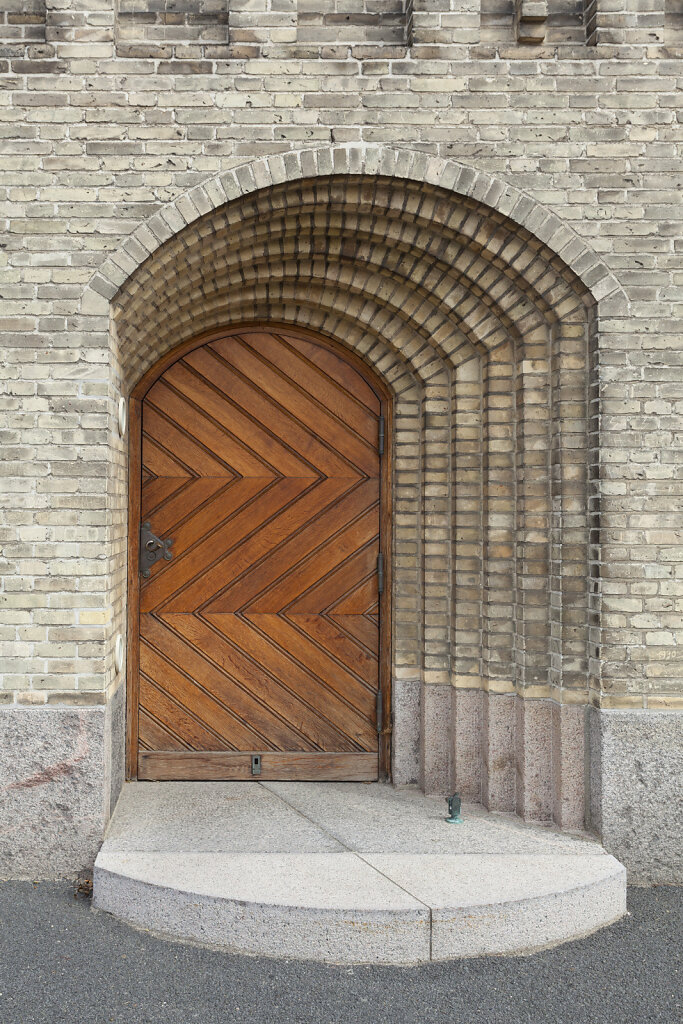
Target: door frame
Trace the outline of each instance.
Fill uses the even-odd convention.
[[[186,354],[211,342],[248,330],[287,331],[332,349],[353,365],[379,397],[385,422],[385,446],[381,461],[380,484],[380,551],[383,557],[385,585],[379,603],[379,684],[382,695],[382,719],[378,733],[379,780],[386,781],[391,777],[392,724],[392,596],[393,560],[392,556],[393,396],[387,384],[352,350],[326,334],[283,321],[254,320],[201,333],[171,349],[146,371],[129,396],[128,409],[128,541],[126,722],[126,779],[137,779],[139,687],[139,608],[140,604],[139,531],[141,515],[142,404],[147,392],[171,365]]]

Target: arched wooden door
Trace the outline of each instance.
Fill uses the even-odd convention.
[[[388,474],[383,450],[385,398],[372,378],[345,351],[303,331],[249,327],[194,344],[156,373],[134,410],[137,452],[131,514],[132,549],[131,626],[137,633],[130,669],[129,773],[143,779],[243,779],[374,780],[386,769],[388,658],[388,587],[382,587],[386,566]]]

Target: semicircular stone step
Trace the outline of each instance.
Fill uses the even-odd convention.
[[[620,918],[625,913],[626,873],[622,865],[587,837],[573,837],[467,807],[463,827],[444,822],[445,801],[381,785],[286,783],[127,783],[94,868],[94,905],[134,925],[171,937],[196,941],[235,952],[343,963],[403,964],[481,955],[527,952],[584,935]]]

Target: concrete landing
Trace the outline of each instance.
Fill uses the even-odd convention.
[[[619,919],[626,911],[626,870],[595,841],[521,823],[517,818],[465,806],[463,825],[445,823],[445,800],[380,784],[259,782],[211,783],[126,783],[95,865],[94,905],[140,927],[236,952],[343,963],[402,964],[480,955],[526,952],[575,938]]]

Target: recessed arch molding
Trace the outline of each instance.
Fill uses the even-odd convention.
[[[527,196],[482,173],[419,153],[370,147],[342,147],[273,156],[226,172],[181,196],[144,223],[96,273],[83,300],[87,316],[111,314],[112,359],[121,393],[127,394],[156,361],[201,332],[257,321],[300,325],[352,348],[382,376],[394,395],[393,779],[398,783],[419,782],[429,793],[454,790],[491,808],[574,828],[584,825],[584,714],[598,685],[592,581],[598,550],[589,543],[594,494],[596,324],[599,310],[622,307],[626,301],[611,273],[570,228]],[[121,480],[126,464],[118,453],[115,472]],[[125,499],[125,484],[114,491]]]

